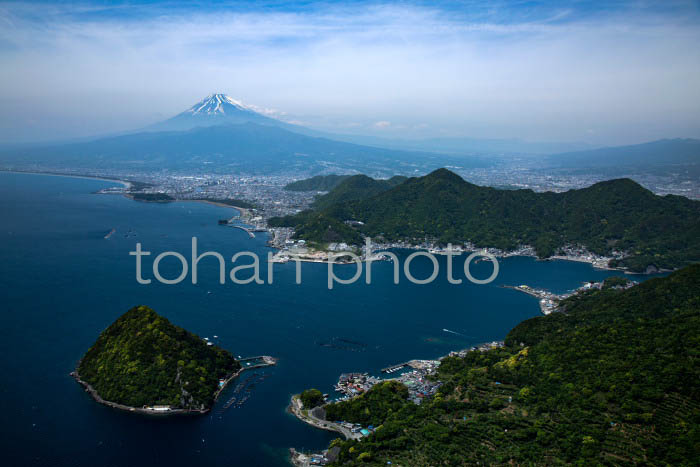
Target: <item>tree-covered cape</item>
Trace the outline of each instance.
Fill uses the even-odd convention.
[[[168,405],[172,408],[199,410],[210,408],[214,401],[214,396],[219,384],[219,379],[228,377],[241,366],[228,351],[214,346],[209,346],[202,338],[175,325],[146,306],[139,306],[131,309],[119,318],[103,332],[82,359],[77,370],[81,380],[91,385],[104,400],[134,407]]]
[[[444,383],[435,397],[418,406],[408,401],[397,404],[397,394],[380,384],[361,397],[325,410],[348,421],[378,425],[375,433],[360,441],[333,441],[341,450],[336,464],[428,466],[433,465],[564,465],[697,465],[700,448],[700,265],[693,265],[663,278],[652,279],[626,290],[608,288],[571,297],[564,303],[565,311],[524,321],[508,334],[505,347],[485,352],[471,351],[465,358],[449,357],[443,360],[436,376]]]

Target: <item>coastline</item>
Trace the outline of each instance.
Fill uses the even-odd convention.
[[[317,418],[312,411],[323,406],[304,411],[300,398],[300,394],[295,394],[291,398],[287,411],[295,416],[301,421],[315,428],[339,433],[343,435],[346,440],[360,440],[365,436],[359,432],[354,432],[347,428],[334,422]],[[469,348],[450,352],[446,355],[439,356],[434,360],[425,360],[415,359],[392,365],[381,370],[384,373],[390,373],[396,369],[406,366],[416,369],[422,369],[432,373],[442,360],[448,357],[456,356],[463,357],[466,353],[474,351],[482,352],[505,346],[503,341],[492,341],[494,342],[477,344]],[[289,448],[290,458],[290,463],[296,467],[309,467],[313,465],[319,465],[317,460],[334,461],[338,454],[339,448],[329,446],[329,448],[309,454],[298,451],[293,447]],[[399,377],[383,379],[380,381],[398,381],[404,384]],[[431,371],[430,366],[434,364],[438,364]],[[352,398],[361,397],[357,392]],[[314,457],[317,462],[313,462]]]
[[[651,274],[655,272],[634,272],[622,267],[612,267],[602,263],[602,259],[564,255],[555,255],[545,258],[540,258],[534,254],[509,252],[501,252],[493,255],[497,258],[504,258],[516,256],[532,257],[539,261],[568,261],[585,263],[589,264],[596,269],[612,271],[619,271],[625,274]],[[68,174],[57,172],[49,172],[0,169],[0,172],[75,178],[97,180],[121,184],[127,190],[133,186],[133,182],[115,178],[108,178],[88,175]],[[233,208],[239,212],[238,221],[250,216],[250,209],[210,200],[198,199],[176,199],[172,202],[200,202],[210,204],[218,207]],[[321,263],[327,263],[329,254],[338,252],[319,250],[313,254],[306,256],[298,254],[297,259],[302,262]],[[426,251],[430,252],[431,248],[414,245],[409,245],[397,247],[378,245],[378,249],[388,249],[401,248]],[[273,245],[268,245],[277,250],[273,262],[285,262],[296,259],[284,260],[280,258],[283,249]],[[455,255],[466,253],[494,250],[491,248],[455,251]],[[351,264],[355,261],[337,261],[337,264]],[[660,269],[657,272],[672,272],[672,270]],[[123,193],[125,197],[134,200],[128,193]],[[236,219],[236,215],[228,220],[230,221]],[[366,262],[365,257],[361,261]]]
[[[328,431],[331,431],[339,433],[345,437],[345,439],[359,439],[359,436],[355,436],[348,430],[332,422],[319,419],[314,416],[308,411],[309,415],[304,414],[300,399],[298,394],[292,396],[290,403],[287,408],[287,411],[303,422],[308,424],[316,428]]]
[[[79,361],[76,369],[69,374],[80,384],[93,400],[108,407],[126,412],[136,413],[146,415],[160,417],[174,415],[200,415],[208,412],[212,409],[199,410],[193,409],[173,409],[165,411],[158,411],[150,409],[134,407],[125,405],[103,399],[95,389],[88,383],[80,378],[78,371]],[[233,373],[237,376],[240,371]]]
[[[535,254],[516,250],[510,251],[503,251],[493,248],[486,247],[478,249],[472,249],[454,250],[455,255],[484,251],[492,252],[498,250],[492,255],[498,258],[505,258],[515,256],[532,257],[539,261],[570,261],[590,264],[593,268],[602,270],[617,271],[628,274],[648,275],[658,273],[672,272],[678,269],[653,268],[653,270],[639,271],[631,271],[625,267],[616,267],[608,266],[608,262],[615,258],[600,257],[594,258],[586,256],[554,255],[544,258],[540,258]],[[97,180],[121,184],[127,191],[133,186],[133,182],[121,179],[79,174],[68,174],[59,172],[4,169],[0,169],[0,172],[52,176]],[[337,252],[318,250],[312,254],[304,255],[296,255],[296,258],[284,258],[283,248],[268,241],[268,246],[278,251],[273,257],[273,262],[283,263],[289,261],[297,260],[301,262],[322,263],[327,263],[329,254]],[[220,207],[233,208],[239,212],[238,220],[245,222],[245,218],[250,218],[251,214],[250,209],[210,200],[202,199],[180,199],[176,198],[171,202],[202,202]],[[409,244],[398,246],[384,245],[378,244],[377,249],[387,250],[399,248],[403,249],[420,250],[438,254],[446,254],[442,251],[430,251],[434,248]],[[355,261],[340,261],[335,262],[339,264],[351,264]],[[120,193],[125,197],[134,200],[130,193]],[[362,257],[361,261],[366,263],[367,259]],[[228,220],[235,221],[236,215]],[[153,201],[161,203],[172,201]],[[527,249],[532,247],[522,247]]]
[[[243,366],[226,378],[223,384],[216,390],[211,407],[203,409],[170,409],[161,411],[147,408],[132,407],[103,399],[95,389],[88,383],[80,378],[78,371],[82,359],[77,362],[75,370],[68,374],[75,379],[93,399],[97,402],[111,408],[127,412],[160,417],[175,415],[203,415],[209,413],[216,403],[220,395],[230,382],[237,378],[242,373],[247,370],[258,368],[262,365],[257,365],[249,367]],[[278,361],[273,357],[263,356],[265,366],[274,366]]]
[[[118,183],[122,185],[127,189],[132,187],[132,182],[120,179],[112,178],[108,178],[88,175],[68,174],[57,172],[26,171],[20,170],[16,170],[0,169],[0,172],[24,174],[39,175],[85,179],[97,180],[109,182]]]
[[[71,174],[66,174],[58,172],[42,171],[30,171],[18,170],[0,169],[0,172],[50,176],[74,178],[82,179],[97,180],[121,184],[127,190],[133,186],[133,182],[116,178],[109,178],[89,175]],[[201,202],[206,203],[220,207],[232,208],[238,211],[240,218],[247,217],[251,214],[249,209],[224,203],[208,200],[181,199],[176,198],[171,201],[154,201],[157,202]],[[134,200],[133,196],[128,193],[120,193],[128,199]]]
[[[612,271],[617,271],[627,274],[638,274],[643,275],[655,273],[653,272],[634,272],[622,267],[614,267],[603,265],[599,259],[593,259],[582,257],[555,255],[545,258],[541,258],[534,254],[504,252],[492,255],[498,259],[514,257],[526,257],[533,258],[537,261],[569,261],[590,264],[594,269]],[[269,244],[270,247],[277,250],[271,262],[284,263],[291,261],[296,261],[314,263],[328,263],[328,259],[331,254],[337,254],[341,252],[337,252],[322,250],[317,250],[312,253],[296,254],[285,252],[282,248]],[[378,247],[377,250],[385,250],[404,249],[429,252],[438,255],[445,255],[445,253],[431,251],[431,248],[417,246],[405,247],[407,246],[395,247]],[[455,251],[453,256],[458,256],[465,253],[479,253],[489,249]],[[339,265],[346,264],[355,264],[355,261],[344,259],[342,256],[334,263]],[[381,251],[377,251],[371,260],[374,261],[382,261],[387,259],[382,257]],[[360,256],[362,263],[369,261],[364,256]],[[660,269],[658,272],[672,272]]]
[[[215,201],[202,199],[177,199],[177,198],[173,201],[178,202],[199,202],[208,204],[220,207],[228,208],[232,208],[240,212],[238,217],[242,220],[244,216],[245,217],[250,217],[250,209],[245,208]],[[233,216],[230,220],[236,219]]]

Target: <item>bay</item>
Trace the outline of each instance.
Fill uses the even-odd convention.
[[[295,263],[274,264],[273,284],[218,284],[218,264],[212,257],[200,260],[198,284],[192,284],[189,276],[178,285],[136,283],[133,251],[137,242],[153,254],[144,260],[144,276],[152,278],[153,257],[165,251],[175,251],[190,259],[192,237],[197,237],[199,252],[217,251],[227,259],[227,275],[232,255],[247,250],[261,257],[262,278],[267,279],[266,233],[251,239],[244,231],[217,225],[217,219],[233,216],[235,210],[196,202],[144,203],[113,195],[93,194],[114,183],[96,180],[28,174],[0,173],[0,304],[0,413],[2,417],[0,444],[7,465],[247,465],[287,465],[288,448],[323,449],[335,435],[303,424],[284,411],[291,395],[311,386],[329,393],[341,372],[356,371],[378,375],[381,367],[415,358],[432,358],[479,343],[501,339],[520,321],[540,315],[537,299],[499,286],[526,284],[560,293],[619,272],[594,270],[589,264],[516,257],[501,260],[499,277],[489,285],[447,284],[445,257],[439,257],[440,276],[429,285],[412,285],[401,273],[401,284],[392,284],[392,263],[380,262],[372,265],[372,282],[327,287],[327,265],[306,263],[302,267],[302,284],[295,284]],[[251,356],[265,354],[280,358],[277,366],[264,370],[269,376],[252,390],[250,399],[241,407],[223,410],[226,392],[209,415],[198,417],[150,418],[116,411],[93,402],[68,374],[102,330],[128,309],[139,304],[146,304],[178,325],[209,339],[236,355]],[[433,265],[424,257],[412,262],[412,273],[420,279],[429,276]],[[171,279],[179,274],[181,265],[172,257],[161,261],[161,274]],[[484,278],[491,273],[491,264],[484,262],[472,266],[474,276]],[[354,266],[337,266],[338,275],[349,278],[354,272]],[[465,256],[455,257],[455,276],[464,279],[461,269]],[[402,260],[412,252],[399,251]]]

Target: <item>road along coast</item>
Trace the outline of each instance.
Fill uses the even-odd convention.
[[[155,405],[154,406],[134,407],[103,399],[95,389],[88,383],[80,378],[78,371],[82,359],[78,362],[74,371],[69,374],[74,378],[96,402],[112,408],[128,412],[156,416],[185,415],[199,415],[208,413],[215,404],[218,398],[227,385],[236,378],[244,371],[256,368],[275,365],[278,362],[276,358],[269,356],[261,356],[241,359],[241,361],[256,359],[262,360],[255,365],[243,366],[234,372],[221,382],[215,394],[212,407],[207,407],[200,409],[181,409]]]

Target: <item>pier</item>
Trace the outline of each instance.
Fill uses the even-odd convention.
[[[393,373],[402,369],[410,365],[410,361],[409,361],[401,363],[380,369],[382,373]]]
[[[231,227],[240,229],[248,233],[250,237],[251,238],[255,238],[255,235],[253,231],[241,225],[235,225],[229,224]]]
[[[274,357],[268,356],[257,356],[244,358],[238,360],[242,367],[242,369],[248,370],[250,369],[271,366],[275,365],[278,361]]]
[[[546,315],[550,314],[552,311],[556,311],[560,301],[570,296],[572,294],[556,294],[543,290],[533,288],[526,285],[514,286],[504,285],[501,287],[519,291],[539,299],[539,304],[541,312]]]

